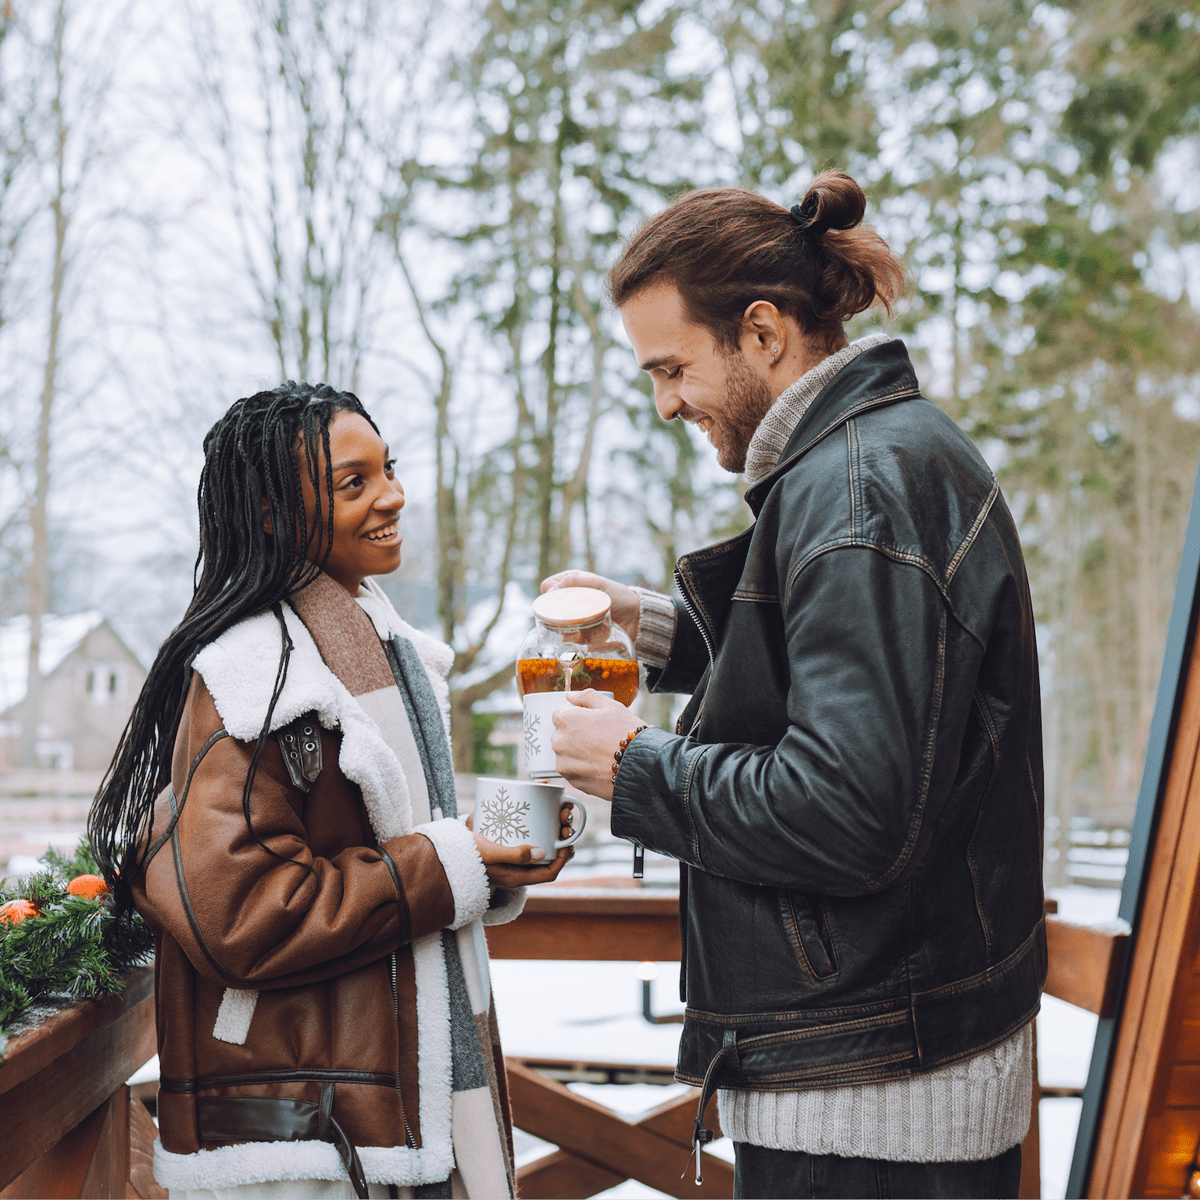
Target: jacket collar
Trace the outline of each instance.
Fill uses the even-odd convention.
[[[785,474],[814,446],[847,421],[863,412],[899,401],[917,398],[920,394],[914,370],[903,342],[895,339],[862,352],[837,374],[813,401],[791,435],[774,469],[745,493],[746,501],[757,516],[767,495],[778,479]]]

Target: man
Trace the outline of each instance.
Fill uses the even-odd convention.
[[[556,715],[558,769],[576,787],[612,801],[612,831],[681,862],[682,992],[688,1006],[676,1077],[720,1094],[721,1127],[735,1140],[738,1196],[1016,1196],[1031,1093],[1031,1030],[1047,968],[1041,883],[1042,780],[1039,696],[1032,608],[1017,534],[992,473],[959,427],[921,395],[904,345],[879,333],[848,346],[841,323],[878,300],[888,306],[900,293],[902,266],[861,220],[866,200],[851,178],[826,173],[791,212],[740,189],[691,193],[652,221],[632,239],[612,273],[610,287],[640,366],[651,375],[659,415],[692,421],[706,431],[724,469],[746,472],[755,524],[741,535],[678,560],[678,601],[574,571],[550,578],[542,587],[582,583],[605,587],[657,690],[693,692],[676,732],[639,728],[626,709],[590,692]]]

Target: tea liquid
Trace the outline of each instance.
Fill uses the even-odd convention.
[[[586,657],[576,665],[572,676],[571,691],[580,691],[590,688],[612,692],[616,700],[626,706],[630,705],[637,695],[639,683],[638,663],[626,660]],[[530,693],[565,691],[565,672],[562,665],[554,658],[520,659],[517,664],[518,690],[522,696]]]

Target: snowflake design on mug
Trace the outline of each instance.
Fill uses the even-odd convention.
[[[540,741],[540,716],[536,714],[527,712],[524,716],[524,732],[525,754],[527,761],[541,752]]]
[[[530,809],[530,802],[514,800],[505,787],[499,787],[493,799],[482,806],[482,818],[479,832],[485,837],[501,845],[530,841],[531,834],[525,823]]]

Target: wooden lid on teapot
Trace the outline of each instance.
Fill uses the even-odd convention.
[[[607,616],[611,608],[611,599],[606,592],[594,588],[577,586],[558,588],[539,595],[532,603],[533,614],[543,625],[555,628],[578,627],[594,624]]]

